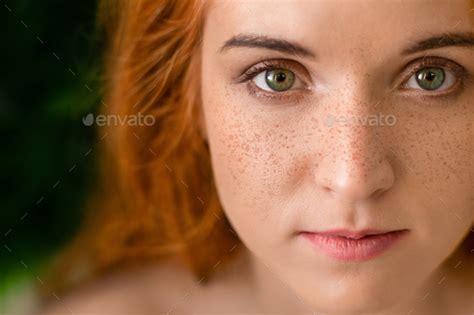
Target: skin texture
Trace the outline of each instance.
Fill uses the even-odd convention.
[[[441,265],[457,248],[472,226],[474,213],[474,141],[474,83],[474,47],[448,47],[407,54],[401,52],[410,44],[444,32],[474,30],[468,1],[280,1],[216,1],[211,7],[204,31],[202,57],[202,88],[203,106],[214,174],[222,204],[231,223],[256,260],[277,279],[267,290],[287,285],[311,310],[339,314],[360,314],[370,312],[409,312],[417,300],[430,290]],[[382,255],[366,262],[346,263],[334,260],[314,249],[296,232],[329,230],[334,228],[395,230],[408,229],[409,233],[404,239]],[[445,88],[445,96],[416,87],[401,89],[402,83],[414,74],[407,64],[423,56],[438,57],[461,65],[470,72],[461,89]],[[289,59],[288,68],[298,74],[310,90],[296,89],[282,93],[255,93],[255,83],[235,83],[242,72],[263,60]],[[288,40],[304,46],[314,54],[315,58],[292,55],[267,49],[240,47],[221,50],[222,45],[233,36],[249,33]],[[326,124],[328,117],[361,117],[380,114],[395,116],[396,123],[389,126]],[[460,300],[450,302],[445,294],[439,305],[450,307],[467,303]]]
[[[228,266],[207,286],[197,284],[186,269],[173,262],[109,276],[65,298],[44,314],[131,314],[155,314],[159,312],[175,314],[298,314],[473,314],[474,273],[472,256],[462,251],[460,244],[472,228],[474,217],[474,49],[470,47],[447,47],[402,55],[404,48],[428,37],[450,31],[463,32],[474,31],[472,4],[468,0],[448,1],[407,0],[403,1],[235,1],[210,2],[203,35],[201,58],[202,130],[209,144],[215,180],[221,202],[228,218],[246,247],[238,260]],[[340,262],[314,249],[298,232],[331,230],[335,228],[395,230],[408,229],[406,237],[382,255],[364,262]],[[450,93],[428,92],[412,86],[409,90],[400,88],[413,74],[414,67],[423,55],[461,65],[468,72],[460,88],[446,88]],[[260,91],[251,83],[237,83],[240,74],[262,60],[287,60],[285,66],[299,77],[299,89],[274,95]],[[314,58],[249,47],[220,49],[231,37],[248,33],[284,39],[303,46],[313,53]],[[386,125],[327,123],[330,117],[348,119],[378,114],[393,115],[397,123]]]

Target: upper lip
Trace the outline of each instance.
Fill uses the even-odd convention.
[[[354,239],[359,239],[369,235],[373,235],[384,234],[391,232],[395,232],[397,230],[388,230],[384,231],[375,229],[366,229],[357,231],[353,231],[346,229],[333,229],[335,230],[322,231],[310,232],[308,233],[313,233],[321,235],[330,236],[336,236],[349,238]]]

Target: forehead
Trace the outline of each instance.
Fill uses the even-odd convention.
[[[308,46],[316,47],[318,51],[326,48],[329,52],[338,47],[344,41],[346,47],[353,47],[358,44],[365,49],[389,41],[395,43],[403,39],[410,38],[416,39],[420,37],[452,31],[474,31],[474,1],[468,0],[323,0],[255,0],[251,1],[237,0],[216,0],[211,3],[206,21],[206,33],[211,35],[214,40],[222,42],[226,40],[231,36],[242,33],[259,34],[280,38],[287,38],[304,43]],[[355,45],[348,45],[347,41],[352,41]],[[323,48],[320,43],[325,43]]]

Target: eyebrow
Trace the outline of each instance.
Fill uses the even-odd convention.
[[[239,47],[256,48],[260,48],[272,50],[281,52],[286,53],[292,55],[299,55],[299,56],[315,58],[315,54],[310,50],[299,44],[295,42],[292,42],[287,40],[258,35],[248,34],[240,34],[228,39],[218,51],[223,52],[231,48]]]
[[[462,32],[460,33],[445,33],[438,36],[431,37],[423,40],[412,45],[403,50],[402,54],[407,55],[426,50],[434,49],[453,46],[466,47],[474,47],[474,32]]]
[[[282,39],[274,38],[266,36],[247,34],[240,34],[228,39],[218,51],[223,52],[231,48],[241,47],[254,48],[260,48],[273,50],[299,56],[315,58],[315,54],[309,49],[297,43]],[[406,55],[427,50],[453,46],[464,47],[474,47],[474,32],[463,32],[459,33],[446,33],[428,38],[415,43],[403,50],[401,54]]]

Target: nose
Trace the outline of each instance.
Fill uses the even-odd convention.
[[[385,127],[362,125],[345,125],[335,124],[326,131],[334,135],[330,144],[328,142],[323,156],[325,156],[322,163],[318,163],[318,179],[320,188],[334,197],[352,203],[378,198],[386,192],[394,185],[395,177],[393,168],[389,160],[384,144],[385,139],[380,129]]]

